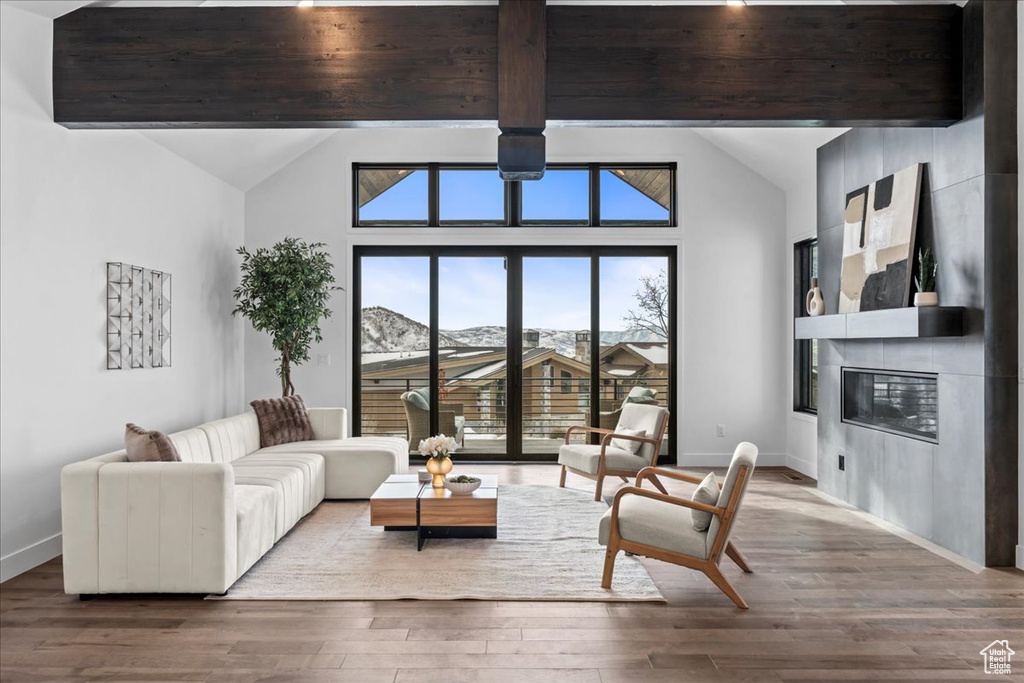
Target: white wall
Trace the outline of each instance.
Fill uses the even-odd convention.
[[[0,557],[0,581],[60,554],[59,471],[64,464],[121,448],[126,421],[170,432],[238,411],[241,406],[242,376],[241,322],[230,319],[231,293],[237,270],[233,249],[243,241],[243,194],[132,131],[69,131],[53,123],[50,106],[51,21],[4,5],[0,7],[0,145],[3,151],[0,167],[0,305],[4,319],[0,336]],[[173,276],[172,367],[111,372],[105,369],[105,261],[124,261],[169,272]]]
[[[792,308],[794,261],[793,244],[817,235],[816,216],[816,149],[800,149],[793,152],[805,157],[799,176],[792,179],[787,192],[786,212],[787,216],[785,248],[786,277],[781,295],[787,304],[783,313],[785,321],[785,391],[780,398],[787,410],[786,428],[787,436],[787,466],[812,478],[817,478],[817,418],[813,415],[792,410],[794,392],[793,381],[793,312]]]
[[[693,132],[684,130],[556,129],[547,131],[549,161],[678,161],[679,229],[620,230],[542,229],[352,229],[351,224],[351,162],[491,161],[495,158],[496,130],[399,130],[343,130],[246,193],[246,244],[251,248],[270,245],[287,235],[328,243],[339,277],[351,293],[351,247],[355,244],[670,244],[680,248],[680,427],[679,442],[684,464],[720,464],[726,462],[737,442],[746,439],[760,445],[763,464],[785,464],[787,407],[779,403],[779,386],[784,383],[784,314],[790,298],[778,299],[786,277],[781,247],[785,233],[785,200],[783,192]],[[296,388],[309,404],[346,405],[350,403],[351,332],[348,293],[339,293],[332,304],[336,316],[324,326],[324,341],[311,355],[330,354],[331,366],[305,365],[295,373]],[[270,341],[247,326],[245,336],[245,400],[279,394]],[[714,435],[718,422],[726,425],[725,439]]]

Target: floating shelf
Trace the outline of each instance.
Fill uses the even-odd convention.
[[[844,314],[838,314],[813,317],[797,317],[794,322],[794,334],[796,339],[877,339],[955,337],[964,335],[964,307],[907,307],[903,308]]]

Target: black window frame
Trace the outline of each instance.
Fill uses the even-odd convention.
[[[817,416],[817,403],[812,401],[813,392],[812,388],[814,375],[818,372],[814,362],[814,346],[818,340],[804,339],[794,339],[793,381],[793,411]],[[818,238],[814,237],[794,243],[794,317],[806,317],[806,296],[811,287],[810,282],[815,261],[812,252],[817,250]]]
[[[428,182],[428,213],[426,221],[414,220],[375,220],[362,222],[362,227],[428,227],[437,222],[436,213],[431,213],[432,208],[436,212],[437,202],[430,199],[436,185],[436,173],[432,173],[429,164],[366,164],[360,165],[360,170],[403,170],[426,171]],[[352,199],[354,220],[359,220],[359,179],[358,170],[353,168],[353,186]]]
[[[504,219],[500,221],[471,220],[465,221],[440,221],[440,171],[445,170],[497,170],[496,164],[480,163],[369,163],[353,162],[352,167],[352,227],[357,228],[439,228],[462,227],[549,228],[555,227],[572,228],[598,227],[621,228],[677,228],[677,162],[613,163],[554,163],[546,165],[549,170],[587,170],[589,175],[589,214],[587,220],[556,220],[548,219],[522,220],[522,183],[531,181],[505,181]],[[664,221],[636,220],[602,220],[600,213],[600,184],[601,172],[616,169],[647,169],[668,171],[670,175],[670,195],[669,218]],[[376,220],[367,221],[360,218],[359,195],[359,173],[364,170],[385,170],[402,169],[425,170],[428,175],[427,221]]]
[[[669,349],[667,406],[669,411],[668,450],[661,455],[659,463],[672,464],[676,461],[679,444],[677,437],[678,420],[677,399],[681,390],[676,356],[679,342],[677,312],[679,249],[677,245],[589,245],[558,243],[550,245],[428,245],[353,245],[351,269],[352,284],[351,299],[352,348],[351,361],[351,402],[353,436],[361,436],[363,411],[361,354],[362,342],[362,259],[375,256],[427,256],[431,262],[429,286],[431,331],[429,372],[426,381],[432,396],[438,395],[439,343],[439,309],[438,262],[440,258],[452,256],[505,256],[508,274],[507,305],[508,358],[523,357],[522,295],[522,262],[525,257],[589,257],[591,261],[590,329],[600,330],[601,259],[607,257],[663,257],[667,259],[668,308],[670,313],[668,344]],[[523,382],[521,361],[509,365],[509,373],[504,385],[504,419],[510,422],[506,452],[497,457],[475,454],[474,460],[506,462],[525,461],[552,461],[557,455],[523,452],[522,413]],[[590,334],[590,379],[588,402],[591,425],[600,423],[601,389],[612,381],[600,378],[600,334]],[[431,431],[436,433],[438,426],[437,402],[431,402]]]

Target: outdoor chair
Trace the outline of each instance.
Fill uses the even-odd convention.
[[[641,385],[631,387],[630,392],[617,407],[613,407],[606,411],[603,405],[599,425],[603,429],[614,429],[617,425],[621,417],[622,407],[630,403],[636,403],[650,405],[658,405],[657,396],[658,391]]]
[[[426,389],[407,391],[400,396],[405,410],[407,421],[407,429],[410,449],[414,451],[418,448],[420,441],[432,436],[430,432],[430,407]],[[459,445],[463,446],[464,438],[465,418],[463,414],[463,403],[439,403],[439,433],[454,437]]]

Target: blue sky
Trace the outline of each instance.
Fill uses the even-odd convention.
[[[589,258],[524,258],[523,288],[524,326],[557,329],[585,329],[589,327]],[[485,257],[445,257],[440,260],[439,285],[440,323],[441,329],[458,329],[486,325],[506,325],[506,276],[502,259]],[[384,306],[425,324],[429,318],[429,260],[425,257],[367,257],[362,259],[362,294],[364,306]],[[635,305],[634,292],[639,288],[639,277],[667,270],[667,259],[660,257],[606,257],[601,259],[601,329],[606,331],[626,329],[622,317]]]
[[[524,263],[524,327],[563,329],[589,328],[590,294],[589,258],[525,258]],[[502,258],[446,257],[440,261],[440,328],[455,329],[506,323],[506,277]],[[425,324],[428,320],[428,297],[429,263],[426,257],[376,257],[363,259],[362,305],[387,307]],[[496,171],[441,170],[439,182],[439,209],[442,220],[502,220],[504,186]],[[522,183],[525,220],[587,219],[589,199],[589,183],[587,170],[548,170],[542,180]],[[665,258],[602,258],[601,269],[601,330],[625,330],[624,316],[634,305],[640,277],[668,270]],[[427,220],[427,171],[415,171],[361,209],[363,219]],[[657,220],[667,218],[667,211],[610,172],[601,171],[601,216],[613,219]]]
[[[503,220],[503,184],[496,171],[441,170],[439,182],[439,208],[441,220]],[[523,182],[523,219],[528,220],[587,220],[589,195],[588,171],[584,170],[563,170],[551,169],[540,181]],[[362,220],[427,220],[428,194],[427,171],[415,171],[360,209]],[[600,177],[602,218],[614,220],[666,220],[669,212],[608,171],[602,171]]]

